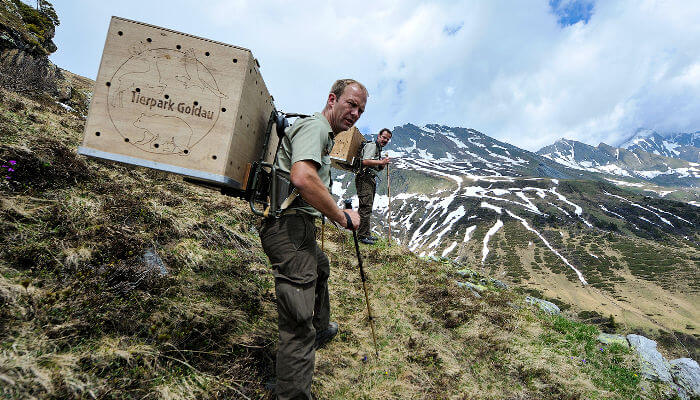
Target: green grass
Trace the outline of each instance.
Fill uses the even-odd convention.
[[[587,324],[576,322],[560,316],[546,318],[545,322],[552,329],[540,336],[541,343],[564,355],[584,373],[591,374],[595,377],[591,380],[597,388],[614,393],[622,398],[637,399],[643,398],[639,393],[640,378],[634,364],[630,364],[629,360],[631,353],[631,349],[615,344],[608,347],[597,342],[596,337],[599,332],[597,328]]]

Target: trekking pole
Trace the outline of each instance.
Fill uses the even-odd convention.
[[[325,216],[322,216],[322,222],[321,237],[322,247],[321,245],[321,250],[324,251],[325,237]]]
[[[363,267],[359,246],[356,230],[352,227],[353,236],[360,272],[367,308],[368,316],[370,323],[373,340],[377,359],[379,359],[378,349],[376,339],[374,324],[374,320],[372,314],[366,286],[366,280]],[[352,209],[352,201],[349,199],[344,200],[345,209]],[[352,222],[348,218],[348,223]]]
[[[390,185],[389,166],[387,163],[386,167],[387,183],[388,206],[387,220],[388,222],[388,233],[389,231],[388,237],[389,245],[390,247],[392,242],[391,237],[391,208],[390,206],[391,202]],[[388,158],[388,153],[384,156]]]

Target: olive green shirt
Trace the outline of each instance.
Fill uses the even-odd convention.
[[[316,164],[318,176],[327,187],[330,193],[331,183],[331,163],[329,155],[334,145],[334,135],[331,127],[325,116],[319,112],[310,117],[297,119],[294,124],[286,129],[277,157],[275,165],[278,169],[288,173],[291,171],[291,167],[295,162],[307,160],[312,161]],[[300,207],[291,206],[288,208],[318,217],[322,214],[308,204]]]
[[[376,141],[366,143],[363,149],[362,156],[362,160],[379,160],[381,157],[381,148]],[[363,172],[372,176],[373,177],[377,177],[377,172],[383,170],[385,166],[381,165],[382,166],[363,166]]]

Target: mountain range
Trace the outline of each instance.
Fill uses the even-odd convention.
[[[689,133],[677,133],[663,136],[653,130],[647,129],[638,129],[634,135],[618,146],[629,150],[640,149],[658,155],[674,158],[678,158],[695,163],[700,162],[700,131]]]
[[[605,178],[613,182],[622,178],[620,185],[630,186],[635,185],[639,187],[649,183],[664,187],[698,187],[700,175],[700,164],[681,159],[643,150],[640,144],[648,142],[642,139],[627,148],[618,148],[602,143],[596,147],[572,140],[561,139],[552,145],[543,148],[536,153],[547,158],[569,167],[601,174]],[[668,191],[657,192],[659,195]],[[686,155],[692,153],[687,150]]]
[[[374,210],[376,233],[388,237],[390,220],[392,240],[407,246],[418,255],[454,259],[474,269],[485,271],[508,282],[535,290],[556,301],[604,315],[612,315],[627,324],[691,332],[700,315],[695,311],[700,287],[699,259],[698,165],[688,161],[646,152],[638,148],[626,149],[603,145],[593,147],[578,142],[562,140],[535,153],[498,141],[476,130],[432,124],[423,127],[407,124],[395,128],[391,143],[383,150],[392,158],[388,174],[381,174]],[[354,195],[351,173],[336,172],[332,193],[340,199]],[[391,185],[391,198],[387,194],[387,178]]]

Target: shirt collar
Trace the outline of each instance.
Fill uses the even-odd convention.
[[[330,137],[334,139],[335,135],[333,132],[329,122],[323,114],[319,112],[315,112],[317,113],[314,113],[313,117],[323,121]]]

